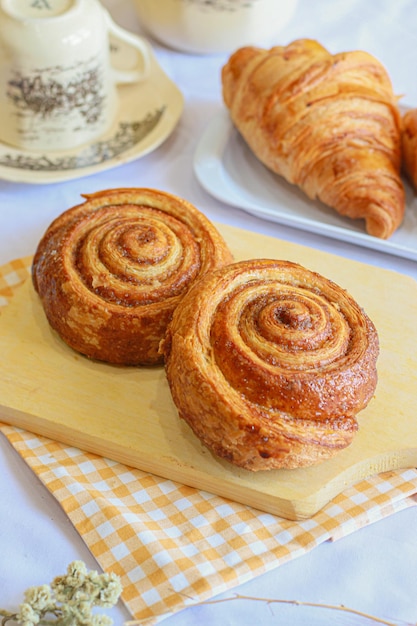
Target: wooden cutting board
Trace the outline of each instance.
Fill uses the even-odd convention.
[[[282,241],[229,227],[218,225],[237,259],[263,257],[285,259],[295,261],[332,279],[351,293],[375,323],[380,336],[381,352],[378,363],[379,381],[375,397],[359,417],[360,429],[352,445],[332,459],[312,468],[252,473],[235,467],[215,457],[202,446],[185,423],[179,420],[170,395],[163,368],[127,368],[92,362],[68,348],[50,328],[29,279],[17,289],[9,305],[0,312],[0,418],[5,422],[169,479],[193,486],[289,519],[302,519],[312,516],[337,494],[357,481],[380,472],[417,465],[417,323],[417,283],[411,278]]]

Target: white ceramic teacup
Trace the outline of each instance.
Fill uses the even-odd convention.
[[[143,80],[148,74],[150,61],[146,42],[116,25],[98,0],[0,0],[0,141],[23,150],[48,151],[68,150],[96,139],[110,127],[116,116],[118,104],[117,83]],[[126,71],[116,70],[111,66],[110,37],[121,40],[134,47],[138,52],[137,68]]]
[[[158,40],[173,48],[190,53],[207,54],[230,52],[244,45],[263,44],[268,45],[290,20],[294,13],[297,5],[297,0],[209,0],[139,0],[134,0],[140,22],[147,31]]]

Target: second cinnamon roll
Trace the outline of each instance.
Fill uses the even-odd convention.
[[[209,220],[190,203],[172,194],[145,188],[109,189],[85,196],[85,202],[66,211],[50,225],[39,244],[33,262],[32,274],[34,287],[39,294],[49,323],[69,346],[91,358],[122,365],[155,364],[163,362],[158,347],[175,308],[193,283],[207,273],[231,261],[232,256],[224,240]]]
[[[200,440],[217,455],[237,465],[253,471],[277,468],[293,468],[315,464],[329,458],[350,444],[358,427],[356,416],[370,401],[377,384],[376,364],[379,348],[377,329],[364,311],[348,293],[330,280],[295,263],[265,259],[255,259],[231,264],[208,275],[192,287],[175,312],[162,347],[165,353],[167,378],[180,416],[187,422]]]

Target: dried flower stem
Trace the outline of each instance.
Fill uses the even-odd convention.
[[[241,600],[262,601],[268,604],[278,603],[281,604],[288,604],[298,606],[306,606],[314,608],[322,608],[332,610],[342,611],[357,615],[387,626],[396,626],[396,624],[357,610],[340,605],[332,605],[320,603],[307,602],[295,600],[288,600],[276,599],[260,598],[236,594],[235,599]],[[229,600],[229,598],[223,599],[208,601],[205,604],[214,604],[223,602]],[[234,598],[230,598],[231,601]]]
[[[260,602],[267,604],[285,604],[297,606],[305,606],[315,608],[322,608],[332,610],[341,611],[359,616],[380,624],[387,626],[398,626],[398,624],[390,621],[385,620],[357,610],[346,607],[343,605],[334,605],[310,602],[306,602],[295,600],[290,600],[266,598],[249,596],[237,594],[235,596],[227,598],[203,601],[194,603],[192,606],[201,606],[206,605],[219,604],[236,600],[246,600]],[[125,622],[125,626],[138,626],[144,622],[144,620],[134,620]],[[417,626],[417,622],[416,624],[403,625],[406,626]]]

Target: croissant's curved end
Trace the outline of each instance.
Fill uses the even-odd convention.
[[[401,223],[399,216],[403,216],[404,212],[401,208],[403,205],[403,199],[400,197],[397,204],[398,212],[381,209],[380,205],[375,205],[375,208],[370,203],[365,216],[366,225],[366,229],[369,235],[382,239],[388,239],[395,231]]]

